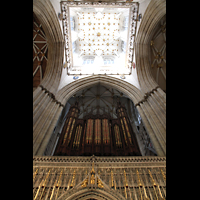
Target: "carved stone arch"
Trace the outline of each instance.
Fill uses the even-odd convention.
[[[145,11],[135,40],[135,50],[136,66],[139,84],[140,83],[141,90],[146,93],[150,91],[154,88],[158,86],[151,74],[150,69],[151,68],[150,63],[148,59],[150,51],[150,42],[155,29],[155,28],[160,21],[166,13],[166,0],[151,0]],[[161,98],[165,100],[166,96],[166,94],[159,88],[158,87],[158,92],[161,97]]]
[[[88,173],[83,180],[78,183],[75,187],[67,191],[58,198],[58,200],[76,200],[76,199],[80,200],[84,200],[92,198],[96,198],[99,200],[125,200],[125,198],[117,191],[111,188],[101,179],[99,175],[95,172],[94,165],[95,156],[91,156],[91,158],[93,161],[92,166],[92,170],[89,172]],[[91,176],[93,176],[93,182],[92,184]]]
[[[117,192],[115,190],[115,194],[113,191],[107,191],[104,189],[95,188],[87,189],[89,188],[85,188],[83,189],[77,190],[77,189],[72,192],[71,190],[70,192],[68,191],[66,192],[57,199],[60,200],[75,200],[77,199],[82,200],[86,200],[92,198],[100,200],[125,200],[125,198]],[[119,194],[116,194],[117,193]]]
[[[76,93],[81,90],[88,88],[100,83],[102,85],[114,88],[115,89],[119,90],[130,98],[134,103],[135,104],[143,99],[144,93],[142,92],[137,88],[133,85],[129,83],[118,78],[113,77],[104,75],[92,75],[94,76],[90,76],[83,78],[79,79],[65,86],[60,90],[58,92],[55,97],[59,101],[64,105],[65,105],[70,98],[71,97]]]
[[[40,84],[41,85],[49,91],[54,94],[58,87],[62,71],[63,61],[64,43],[64,39],[57,15],[53,6],[50,0],[45,0],[41,1],[35,0],[33,2],[33,11],[36,16],[42,25],[43,28],[47,39],[48,49],[48,60],[45,73],[43,78]],[[36,98],[40,92],[40,87],[39,87],[34,91],[33,96],[33,98]]]
[[[64,105],[65,105],[70,98],[71,97],[79,91],[85,89],[85,88],[93,86],[99,83],[103,85],[111,87],[120,91],[126,95],[131,99],[135,105],[139,102],[143,101],[144,93],[140,90],[131,84],[127,82],[117,78],[109,76],[103,75],[92,75],[94,76],[90,76],[83,78],[79,79],[65,86],[60,90],[58,92],[55,96],[56,99]],[[164,156],[165,154],[165,143],[160,138],[160,131],[158,126],[157,128],[156,122],[158,121],[157,117],[152,115],[153,111],[149,104],[147,102],[147,104],[139,106],[137,106],[138,111],[142,119],[145,126],[145,128],[149,135],[156,151],[158,156]]]

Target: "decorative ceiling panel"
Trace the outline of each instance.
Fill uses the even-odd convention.
[[[77,101],[79,102],[80,113],[79,118],[81,118],[88,113],[98,114],[109,113],[113,118],[117,118],[116,114],[117,102],[120,99],[121,102],[124,103],[126,102],[127,96],[121,92],[115,89],[106,87],[100,84],[99,84],[92,87],[88,87],[88,88],[78,92],[75,95],[69,99],[69,104],[74,105],[76,100]]]
[[[65,46],[66,64],[68,75],[81,74],[127,74],[131,74],[131,65],[133,57],[133,48],[136,26],[136,22],[138,11],[138,3],[134,3],[94,2],[63,2],[62,0],[61,4],[63,27],[66,46]]]

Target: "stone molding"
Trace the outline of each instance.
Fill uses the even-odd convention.
[[[33,166],[41,166],[62,167],[70,167],[74,166],[79,167],[90,167],[93,161],[94,161],[95,166],[102,167],[100,168],[113,167],[127,167],[131,168],[138,167],[165,167],[166,165],[166,157],[154,156],[139,156],[135,157],[131,156],[123,157],[118,156],[116,157],[108,157],[88,156],[82,156],[84,157],[78,156],[80,157],[74,156],[34,156],[33,159]]]
[[[140,106],[140,104],[141,104],[146,101],[147,101],[148,97],[152,95],[150,94],[153,94],[155,90],[156,92],[159,87],[160,86],[158,86],[157,86],[149,92],[145,93],[144,98],[142,100],[135,104],[135,106]]]
[[[45,93],[47,93],[49,97],[53,99],[54,103],[55,101],[57,105],[58,104],[63,107],[64,107],[64,105],[56,99],[54,94],[49,91],[44,87],[41,85],[38,86],[42,88],[41,89],[45,91]]]

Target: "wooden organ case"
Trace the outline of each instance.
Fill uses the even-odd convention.
[[[78,107],[78,103],[76,101],[75,105],[71,106],[66,118],[65,125],[64,125],[56,148],[54,154],[56,156],[88,156],[92,155],[103,156],[131,156],[129,155],[137,156],[141,156],[141,154],[137,142],[136,137],[129,120],[125,107],[119,102],[116,111],[117,115],[117,119],[112,119],[110,115],[106,113],[102,114],[103,115],[98,114],[94,115],[93,114],[89,114],[82,119],[78,119],[78,115],[80,111]]]

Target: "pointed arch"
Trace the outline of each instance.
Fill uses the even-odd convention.
[[[95,188],[87,189],[89,188],[85,188],[83,189],[79,189],[73,190],[72,188],[70,192],[68,191],[66,192],[57,199],[60,200],[77,200],[75,199],[82,200],[86,200],[92,198],[100,200],[125,200],[125,198],[117,192],[119,194],[116,194],[116,191],[114,192],[110,190],[110,191],[103,189]]]
[[[47,0],[40,1],[34,0],[33,3],[33,11],[36,16],[42,25],[43,28],[46,35],[48,46],[48,60],[44,77],[41,82],[42,83],[39,84],[48,89],[51,93],[55,93],[58,87],[62,71],[63,61],[64,43],[64,39],[61,28],[59,22],[58,17],[52,4],[51,1]],[[35,99],[40,92],[40,88],[39,87],[34,91],[33,96]]]
[[[146,93],[150,91],[154,88],[158,86],[151,74],[150,71],[151,66],[150,65],[149,58],[148,60],[150,49],[150,42],[156,26],[160,21],[165,14],[166,16],[166,0],[151,0],[149,4],[146,9],[140,25],[138,31],[135,41],[135,48],[136,56],[135,54],[136,62],[136,66],[139,84],[140,83],[141,90]],[[162,101],[166,101],[166,95],[159,87],[158,92],[160,97]]]
[[[65,86],[60,90],[58,92],[55,96],[56,99],[64,105],[65,105],[70,98],[72,96],[80,90],[82,90],[88,87],[94,86],[94,85],[99,83],[103,85],[111,87],[120,91],[126,95],[132,100],[134,104],[136,104],[142,100],[144,96],[144,93],[137,88],[131,84],[123,80],[114,77],[103,75],[92,75],[94,76],[90,76],[83,78],[79,79]],[[162,156],[166,155],[165,154],[165,143],[160,136],[160,131],[156,124],[157,119],[156,115],[152,115],[153,111],[151,107],[148,103],[144,103],[143,105],[137,107],[139,113],[142,119],[146,129],[149,135],[157,153],[157,155]]]
[[[94,76],[90,76],[83,78],[79,79],[65,86],[60,90],[58,92],[55,96],[56,99],[64,105],[65,105],[71,96],[72,96],[80,90],[82,90],[100,83],[102,85],[111,87],[117,90],[119,90],[130,98],[134,103],[135,104],[142,100],[144,95],[144,93],[142,92],[137,88],[133,85],[129,83],[118,78],[113,77],[104,75],[92,75]]]

